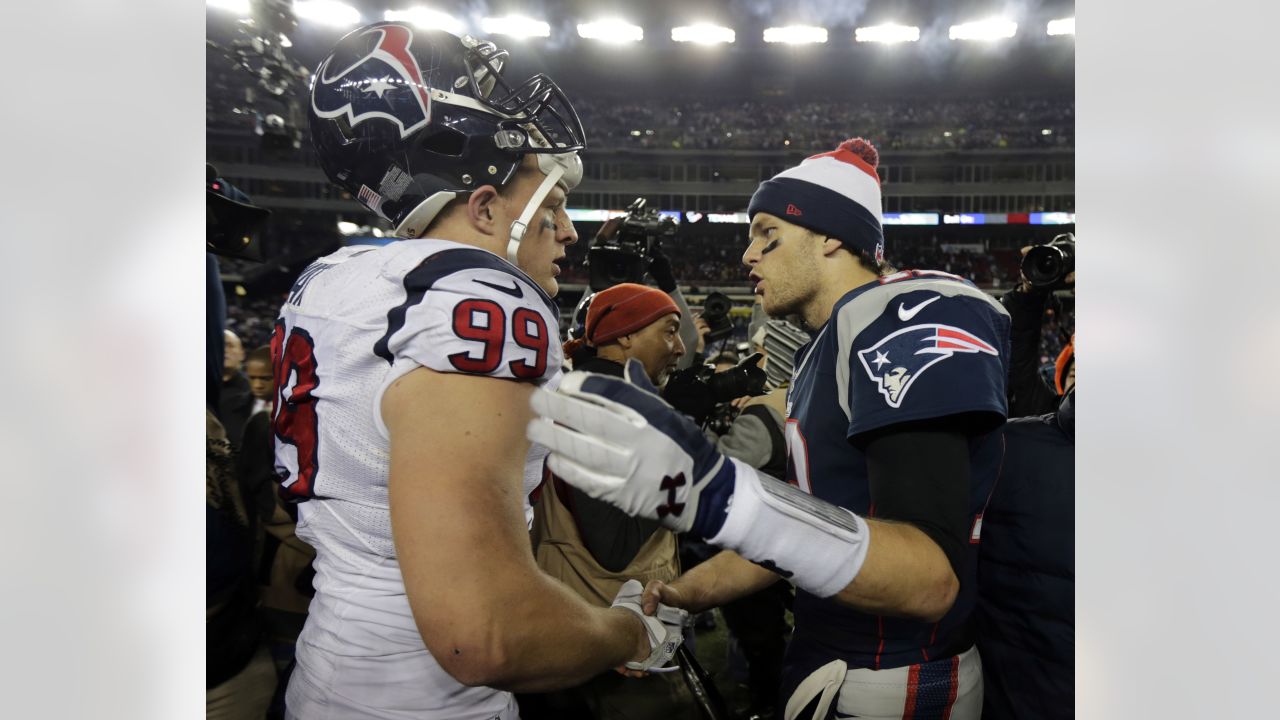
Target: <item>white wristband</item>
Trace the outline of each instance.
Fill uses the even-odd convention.
[[[830,597],[844,589],[854,578],[862,567],[870,541],[868,525],[864,519],[849,511],[816,498],[791,485],[759,473],[752,467],[736,459],[728,458],[735,466],[735,488],[723,526],[717,535],[708,539],[709,543],[732,550],[747,559],[774,570],[803,589],[819,597]]]

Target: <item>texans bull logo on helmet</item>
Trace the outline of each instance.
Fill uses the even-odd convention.
[[[352,127],[372,118],[380,118],[392,121],[400,128],[400,136],[404,138],[429,122],[431,109],[429,94],[417,61],[409,50],[413,39],[412,31],[400,25],[383,25],[371,28],[360,37],[377,36],[376,42],[368,53],[345,64],[336,55],[326,60],[317,70],[312,98],[313,111],[321,118],[333,118],[344,115]]]
[[[938,324],[923,324],[909,327],[893,332],[868,349],[858,351],[858,356],[869,377],[875,382],[890,407],[899,408],[911,386],[926,370],[958,353],[982,353],[998,355],[996,348],[961,328]]]

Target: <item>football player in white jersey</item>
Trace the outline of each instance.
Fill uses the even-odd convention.
[[[293,718],[515,718],[519,712],[510,691],[537,691],[576,684],[619,664],[642,669],[668,660],[680,641],[678,611],[660,622],[639,613],[640,584],[629,583],[609,609],[595,609],[536,569],[527,534],[527,495],[538,482],[544,451],[532,451],[523,436],[532,389],[558,382],[562,360],[556,309],[558,262],[577,237],[565,211],[565,195],[580,181],[584,136],[577,116],[559,88],[541,74],[513,89],[501,77],[507,54],[488,43],[394,23],[378,23],[349,33],[318,67],[311,91],[311,131],[321,165],[330,179],[394,225],[398,241],[383,247],[348,246],[311,264],[298,278],[277,321],[272,343],[276,393],[276,464],[287,493],[298,500],[298,535],[317,548],[315,590],[286,698]]]

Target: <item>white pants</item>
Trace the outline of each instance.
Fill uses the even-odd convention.
[[[953,658],[897,668],[877,670],[862,668],[847,670],[844,662],[837,660],[821,667],[802,682],[787,702],[784,716],[786,720],[823,719],[834,702],[838,717],[854,717],[860,720],[911,720],[933,718],[956,720],[979,720],[983,702],[982,666],[977,648],[970,649]],[[802,715],[802,711],[820,696],[815,710]]]

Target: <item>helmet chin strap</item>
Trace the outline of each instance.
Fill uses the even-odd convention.
[[[507,259],[518,268],[517,255],[519,244],[528,229],[528,225],[537,209],[557,183],[561,184],[567,192],[573,190],[581,181],[583,172],[581,160],[575,152],[561,154],[540,154],[536,156],[539,169],[545,174],[544,180],[535,191],[516,222],[511,225],[507,250]]]
[[[518,267],[517,254],[520,242],[527,230],[528,224],[541,203],[564,174],[564,167],[557,163],[546,175],[543,181],[535,191],[519,217],[511,226],[507,251],[507,259],[514,265]]]

